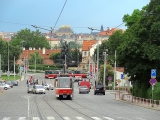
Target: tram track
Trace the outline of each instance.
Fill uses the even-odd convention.
[[[71,109],[75,111],[88,118],[87,120],[89,119],[94,120],[94,119],[90,117],[90,116],[85,113],[78,110],[78,109],[71,106],[65,102],[64,101],[66,100],[60,100],[61,102],[62,103],[69,107]],[[83,106],[76,103],[78,105],[84,108],[85,109],[91,110]],[[71,102],[73,102],[72,99]],[[75,102],[74,101],[74,103],[75,103]]]

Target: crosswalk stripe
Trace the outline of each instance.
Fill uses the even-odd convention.
[[[84,118],[80,117],[75,117],[79,120],[86,120]]]
[[[55,117],[51,116],[49,116],[48,115],[47,120],[56,120]],[[87,120],[85,118],[81,117],[76,117],[77,120]],[[27,118],[25,117],[19,117],[18,120],[27,120]],[[91,117],[92,119],[97,120],[103,120],[101,118],[95,117]],[[11,120],[11,117],[5,117],[1,120]],[[32,120],[40,120],[40,118],[38,117],[32,117]],[[113,118],[107,117],[102,117],[108,120],[115,120]],[[68,117],[63,117],[64,120],[72,120]]]
[[[90,117],[93,118],[95,120],[103,120],[97,117]]]
[[[108,120],[115,120],[109,117],[103,117],[106,118]]]
[[[38,117],[33,117],[33,120],[40,120],[40,118]]]
[[[72,120],[68,117],[63,117],[64,120]]]
[[[47,120],[55,120],[55,118],[51,116],[49,116],[48,115]]]
[[[5,117],[1,120],[10,120],[12,118],[8,117]]]
[[[19,119],[17,120],[26,120],[26,117],[19,117]]]

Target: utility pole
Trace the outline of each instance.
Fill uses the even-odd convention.
[[[36,71],[36,51],[35,53],[35,73]]]
[[[1,53],[0,56],[0,80],[2,80],[1,76],[2,76],[1,64]]]
[[[106,52],[103,52],[104,58],[104,70],[103,83],[105,87],[105,85],[106,73]]]
[[[98,38],[97,49],[97,81],[98,83],[99,75],[99,42],[100,40]]]
[[[15,79],[15,55],[14,57],[14,81]]]
[[[10,74],[9,67],[9,40],[8,43],[8,71],[7,73],[8,77],[8,81],[9,79]]]
[[[116,75],[116,49],[115,51],[115,58],[114,71],[114,89],[115,91],[115,87]]]

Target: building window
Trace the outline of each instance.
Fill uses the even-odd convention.
[[[83,69],[85,69],[85,65],[83,65]]]
[[[84,53],[84,56],[86,56],[87,52],[86,54],[86,50]]]

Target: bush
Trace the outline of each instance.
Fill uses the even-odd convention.
[[[160,82],[157,82],[155,86],[154,84],[153,97],[153,99],[156,100],[160,100]],[[146,94],[147,99],[152,99],[152,86],[150,86],[150,87],[147,91],[147,96]]]
[[[111,86],[106,86],[106,90],[112,90],[114,88]]]

